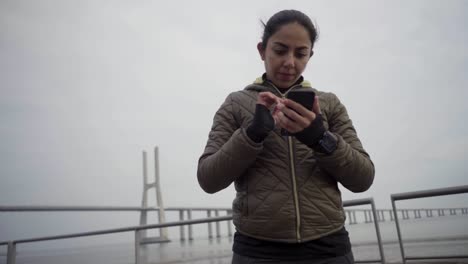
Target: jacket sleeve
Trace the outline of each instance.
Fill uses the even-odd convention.
[[[199,159],[197,173],[198,182],[203,190],[208,193],[215,193],[229,186],[235,180],[243,174],[255,161],[258,154],[263,148],[262,143],[256,143],[247,136],[244,129],[236,122],[233,111],[234,105],[231,93],[226,100],[215,114],[212,127],[209,136],[204,152]]]
[[[348,115],[345,107],[334,94],[328,94],[331,96],[328,117],[329,131],[333,133],[338,139],[337,149],[329,156],[320,153],[316,153],[318,163],[321,168],[333,177],[346,188],[353,192],[363,192],[369,189],[373,181],[375,172],[374,165],[368,154],[364,149],[358,137],[355,129]]]

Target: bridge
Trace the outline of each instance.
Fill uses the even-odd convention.
[[[194,208],[164,207],[162,203],[162,197],[159,186],[158,156],[156,147],[155,152],[155,182],[148,183],[146,164],[146,152],[143,153],[143,170],[144,182],[142,207],[78,206],[0,206],[0,212],[75,211],[134,211],[140,213],[140,224],[136,226],[59,235],[44,237],[38,237],[5,241],[0,241],[0,246],[7,246],[7,264],[16,264],[16,248],[17,244],[91,236],[127,232],[135,232],[134,255],[136,264],[149,263],[143,259],[145,245],[149,243],[171,244],[166,231],[167,227],[180,227],[180,241],[186,241],[185,230],[188,229],[188,241],[194,241],[193,234],[193,225],[200,224],[208,224],[208,236],[210,240],[214,238],[212,225],[214,222],[216,229],[216,238],[222,238],[220,222],[226,221],[228,237],[232,237],[232,210],[228,208]],[[403,264],[408,260],[460,259],[468,259],[465,251],[462,255],[426,256],[406,256],[399,224],[399,220],[457,216],[468,216],[468,208],[431,208],[397,209],[395,201],[411,199],[468,193],[468,185],[396,194],[391,194],[392,209],[376,209],[373,198],[360,199],[343,202],[348,225],[354,225],[372,223],[375,230],[379,255],[378,259],[357,260],[356,263],[386,263],[380,231],[379,222],[393,221],[396,227]],[[147,201],[148,191],[148,190],[155,187],[157,207],[149,207]],[[147,224],[147,213],[151,211],[157,211],[159,224]],[[165,222],[166,212],[175,212],[179,218],[178,222]],[[147,237],[145,232],[149,229],[158,229],[160,237]],[[193,212],[201,212],[206,212],[206,218],[193,219]],[[371,209],[347,209],[354,206],[370,205]],[[200,261],[207,264],[202,257]],[[224,256],[229,262],[229,256]]]
[[[460,215],[468,215],[468,208],[420,208],[416,209],[396,209],[397,214],[400,218],[404,220],[411,219],[416,219],[438,217]],[[355,224],[364,223],[372,223],[374,219],[372,212],[372,210],[366,209],[353,209],[349,210],[345,210],[347,217],[347,223],[351,225]],[[390,221],[394,221],[395,212],[391,209],[376,209],[377,217],[377,221],[381,222]]]

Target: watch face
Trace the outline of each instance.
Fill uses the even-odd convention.
[[[329,131],[326,131],[323,136],[322,140],[320,140],[319,144],[327,154],[331,154],[337,147],[337,141]]]

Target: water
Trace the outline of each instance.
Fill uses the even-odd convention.
[[[468,255],[468,216],[464,215],[404,220],[400,221],[403,238],[405,242],[405,251],[407,256],[421,256]],[[179,228],[169,228],[169,234],[173,242],[165,244],[157,244],[149,245],[146,251],[148,256],[148,263],[230,263],[231,257],[232,238],[226,237],[210,240],[206,239],[207,224],[194,226],[195,241],[191,242],[180,243],[178,238]],[[38,264],[75,264],[99,263],[104,264],[123,264],[134,263],[134,251],[133,238],[129,235],[125,243],[109,243],[86,247],[81,246],[67,249],[33,249],[19,245],[18,249],[17,264],[23,264],[31,263]],[[373,223],[347,225],[353,246],[353,250],[356,260],[378,259],[380,257]],[[399,245],[396,243],[397,239],[395,223],[388,221],[379,223],[384,244],[384,251],[387,262],[394,263],[401,261]],[[5,248],[3,246],[0,258],[0,264],[6,263]],[[221,223],[222,233],[226,235],[226,223]],[[468,263],[468,258],[463,262],[456,263]],[[435,263],[442,263],[440,260]]]

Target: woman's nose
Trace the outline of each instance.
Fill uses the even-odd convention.
[[[295,63],[294,56],[295,55],[291,54],[288,53],[285,57],[284,66],[290,68],[294,68]]]

